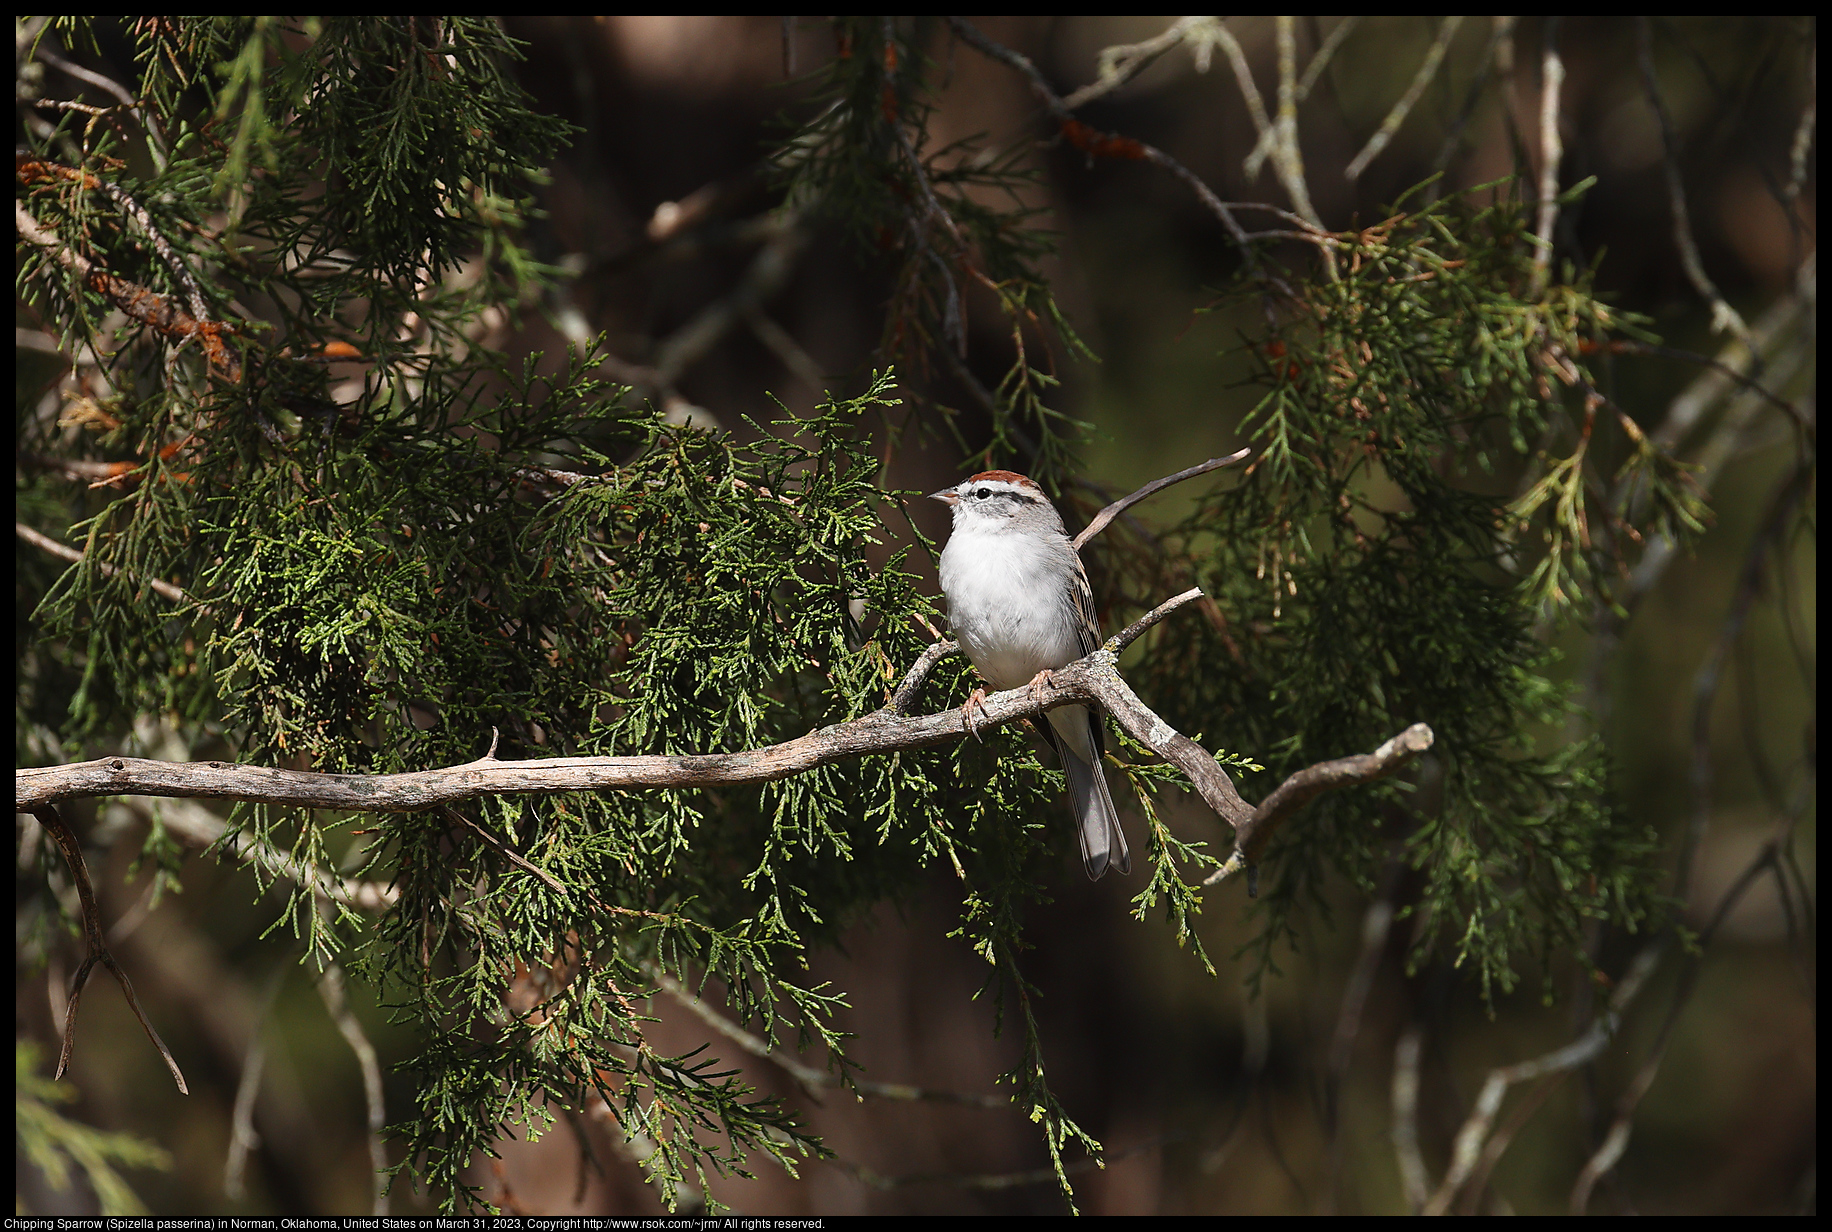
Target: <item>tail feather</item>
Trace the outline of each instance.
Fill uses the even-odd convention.
[[[1091,748],[1096,759],[1092,764],[1069,747],[1069,742],[1051,729],[1050,734],[1068,783],[1068,796],[1077,822],[1085,869],[1091,879],[1100,879],[1111,865],[1122,874],[1130,873],[1130,854],[1103,771],[1099,763],[1100,749],[1097,732]]]

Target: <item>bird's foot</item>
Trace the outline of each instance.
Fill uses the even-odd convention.
[[[1027,687],[1031,694],[1033,702],[1041,707],[1044,699],[1043,695],[1046,688],[1053,687],[1052,673],[1050,669],[1045,669],[1038,672],[1029,683]]]
[[[987,694],[983,688],[975,688],[961,708],[965,727],[974,738],[983,742],[979,729],[987,719],[984,703]],[[973,712],[977,708],[981,717],[980,724],[975,723]]]

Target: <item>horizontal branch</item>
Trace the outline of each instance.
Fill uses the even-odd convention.
[[[67,800],[116,794],[255,801],[274,805],[374,812],[415,812],[493,795],[752,785],[778,780],[845,759],[944,745],[969,733],[959,708],[911,718],[888,708],[760,749],[718,754],[599,756],[502,761],[492,756],[441,769],[372,776],[318,773],[221,762],[175,763],[120,756],[57,766],[16,770],[16,807],[27,810]],[[1004,691],[986,699],[983,727],[1035,716],[1063,705],[1096,703],[1105,706],[1134,736],[1190,771],[1207,801],[1235,825],[1251,813],[1206,753],[1165,724],[1123,683],[1114,667],[1115,654],[1153,622],[1141,621],[1091,656],[1053,672],[1053,687],[1038,695],[1028,688]],[[1154,619],[1201,594],[1193,590],[1160,607]],[[923,660],[929,667],[942,656],[932,650]]]
[[[369,776],[316,773],[220,762],[176,763],[126,757],[16,770],[16,808],[28,812],[68,800],[113,795],[232,799],[287,806],[373,812],[417,812],[494,795],[543,795],[578,791],[684,789],[762,784],[851,758],[933,747],[969,735],[965,711],[957,707],[913,718],[900,712],[934,664],[954,647],[940,642],[926,652],[893,694],[895,704],[857,719],[761,749],[722,754],[552,758],[505,762],[490,755],[466,764],[433,770]],[[1213,884],[1255,862],[1280,824],[1322,792],[1372,782],[1389,775],[1431,746],[1433,734],[1419,723],[1369,753],[1324,762],[1293,773],[1256,808],[1241,797],[1226,772],[1203,747],[1164,721],[1127,686],[1116,669],[1118,653],[1176,608],[1202,597],[1195,587],[1152,610],[1093,653],[1052,673],[1044,689],[1023,687],[990,695],[974,727],[996,726],[1067,705],[1099,704],[1135,740],[1183,770],[1205,803],[1235,831],[1236,852],[1205,884]]]

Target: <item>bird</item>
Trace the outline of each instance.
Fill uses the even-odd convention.
[[[940,560],[940,584],[947,600],[949,624],[975,670],[998,691],[1028,685],[1039,691],[1048,684],[1049,673],[1094,651],[1101,643],[1098,615],[1086,571],[1054,505],[1031,478],[1009,470],[984,471],[930,496],[952,507],[952,529]],[[1066,778],[1086,871],[1096,881],[1111,867],[1123,874],[1130,872],[1130,854],[1102,768],[1104,734],[1100,717],[1086,706],[1071,705],[1049,711],[1041,728],[1055,749]],[[984,690],[978,688],[963,707],[971,728],[973,706],[983,703]]]

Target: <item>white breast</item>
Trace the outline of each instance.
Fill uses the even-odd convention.
[[[1033,544],[1020,549],[1009,533],[979,533],[957,525],[940,560],[940,582],[948,600],[950,625],[975,668],[999,691],[1027,684],[1039,671],[1060,667],[1082,656],[1074,614],[1062,581],[1067,563],[1059,554],[1071,551],[1065,539],[1058,552],[1039,552]]]

